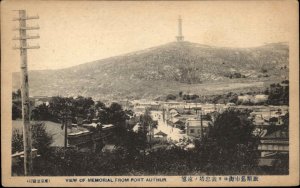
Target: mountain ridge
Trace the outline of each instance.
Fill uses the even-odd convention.
[[[202,88],[198,85],[213,83],[245,83],[249,82],[268,83],[274,80],[283,79],[288,76],[288,59],[289,49],[287,43],[278,43],[266,44],[258,47],[244,48],[218,47],[188,42],[172,42],[166,44],[103,59],[93,61],[67,68],[52,70],[37,70],[29,72],[30,89],[31,95],[58,95],[56,94],[71,96],[78,95],[90,96],[96,98],[125,98],[123,97],[136,98],[142,97],[149,98],[153,98],[170,93],[177,93],[182,90],[189,90],[198,91],[192,87]],[[18,79],[19,73],[13,73],[13,88],[15,89],[19,87]]]

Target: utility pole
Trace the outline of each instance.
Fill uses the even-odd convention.
[[[13,40],[20,40],[20,47],[14,47],[14,49],[19,49],[20,51],[21,67],[20,65],[21,71],[21,85],[22,105],[22,109],[23,131],[24,153],[24,176],[28,176],[32,175],[32,169],[33,171],[32,162],[32,145],[31,136],[30,115],[30,111],[29,90],[28,81],[27,58],[27,49],[38,49],[40,46],[27,46],[27,39],[36,39],[40,36],[28,36],[26,33],[27,30],[36,30],[40,27],[26,27],[26,20],[33,19],[39,19],[39,17],[37,16],[28,17],[25,10],[17,10],[19,13],[19,17],[12,20],[15,21],[19,21],[19,27],[14,29],[19,31],[19,37],[14,37]]]
[[[65,106],[61,114],[62,124],[61,128],[64,129],[64,157],[66,154],[66,152],[68,144],[67,140],[68,138],[68,126],[69,126],[72,119],[70,108],[71,104],[68,102],[66,102]]]
[[[69,113],[65,113],[63,116],[62,125],[64,128],[64,152],[66,151],[67,147],[68,131],[68,129],[67,131],[69,125],[70,119]]]
[[[67,134],[68,120],[67,114],[65,114],[63,118],[64,133],[64,151],[66,151],[67,147]]]
[[[203,119],[202,110],[201,108],[200,115],[200,121],[201,125],[200,123],[201,127],[201,140],[203,140],[204,133],[203,132]]]

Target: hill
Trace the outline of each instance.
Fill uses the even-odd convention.
[[[30,95],[34,96],[39,95],[50,95],[75,96],[80,95],[87,96],[91,96],[97,99],[144,98],[154,98],[171,93],[176,94],[180,91],[187,92],[192,92],[200,95],[213,94],[231,91],[243,91],[259,89],[263,88],[266,84],[280,80],[285,79],[288,75],[289,49],[287,44],[281,43],[267,44],[259,47],[251,48],[226,48],[216,47],[187,42],[173,42],[167,44],[123,55],[87,63],[65,69],[53,70],[31,71],[29,72]],[[19,73],[13,73],[13,89],[20,88]]]

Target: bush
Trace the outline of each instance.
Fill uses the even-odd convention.
[[[166,100],[176,100],[176,96],[172,94],[168,94],[166,98]]]
[[[267,73],[269,71],[265,68],[261,68],[261,72],[263,73]]]
[[[21,105],[21,101],[13,101],[12,108],[12,120],[16,120],[17,119],[22,118],[22,112]]]
[[[236,72],[232,72],[230,73],[225,73],[224,76],[230,78],[230,79],[237,78],[245,78],[245,75],[240,74],[242,73]]]
[[[50,135],[46,132],[46,128],[44,123],[38,122],[31,125],[32,141],[32,147],[38,149],[38,153],[41,154],[47,154],[49,148],[52,142],[53,142],[52,135]],[[17,129],[16,128],[13,132],[12,137],[12,153],[19,152],[24,150],[23,139],[23,133]]]
[[[53,141],[52,136],[47,133],[46,130],[45,124],[43,123],[38,122],[31,125],[32,141],[32,149],[34,148],[38,150],[38,155],[40,155],[40,157],[34,158],[33,163],[33,171],[34,175],[45,175],[45,173],[49,173],[48,171],[53,168],[58,161],[58,159],[56,159],[51,163],[47,162],[49,158],[53,157],[52,148],[51,150],[50,145]],[[13,132],[12,137],[12,153],[14,153],[24,151],[23,138],[23,133],[17,129],[16,128]],[[12,174],[15,175],[24,175],[23,161],[22,160],[17,163],[18,164],[12,166]],[[51,165],[51,168],[47,167],[47,164]],[[45,170],[44,174],[41,172]]]

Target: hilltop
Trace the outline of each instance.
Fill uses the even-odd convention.
[[[179,91],[188,92],[192,92],[200,95],[213,94],[231,91],[235,91],[239,92],[243,91],[261,89],[269,83],[285,79],[288,75],[289,49],[287,44],[281,43],[267,44],[259,47],[249,48],[226,48],[203,45],[189,42],[173,42],[167,44],[123,55],[95,61],[64,69],[54,70],[30,71],[29,75],[30,87],[30,95],[34,96],[39,95],[45,95],[50,96],[54,95],[71,96],[81,95],[94,97],[96,99],[145,98],[154,98],[172,93],[176,95]],[[13,73],[13,89],[20,88],[19,73]]]

